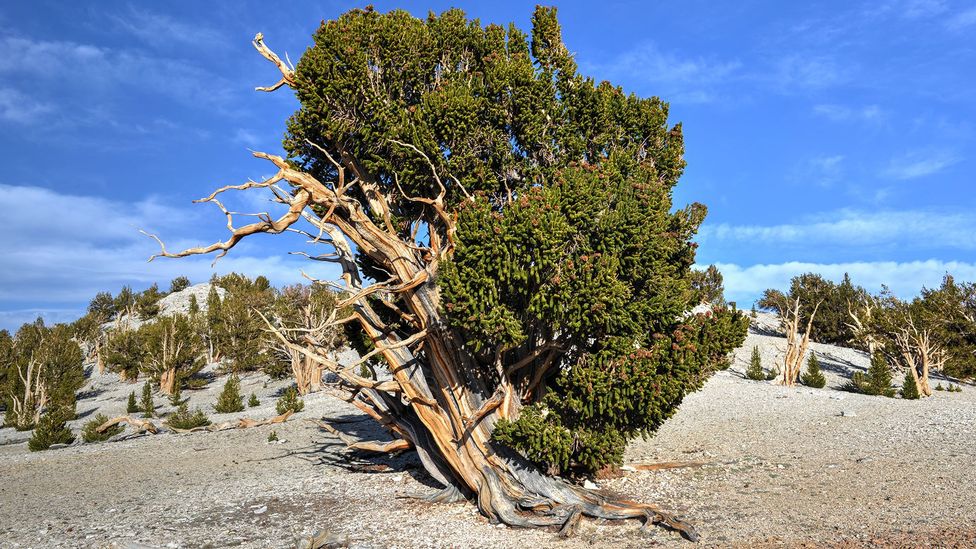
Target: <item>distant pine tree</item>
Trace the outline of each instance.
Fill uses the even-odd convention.
[[[244,411],[244,406],[243,398],[240,392],[240,385],[239,378],[235,375],[231,375],[226,382],[219,396],[214,408],[217,413],[230,413]]]
[[[136,398],[134,391],[129,394],[126,411],[129,414],[137,413],[141,411],[137,403]]]
[[[251,407],[256,407],[260,405],[260,402],[258,398],[255,393],[251,393],[250,397],[248,401],[248,406]]]
[[[911,372],[906,370],[906,371],[901,391],[901,395],[903,399],[915,400],[920,398],[920,394]]]
[[[304,401],[299,396],[297,389],[294,387],[289,387],[276,402],[276,410],[279,415],[283,414],[290,410],[297,413],[304,409]]]
[[[186,430],[198,427],[210,425],[211,422],[205,413],[200,409],[196,409],[193,413],[189,412],[188,408],[186,403],[181,403],[176,411],[166,419],[166,424],[172,428]]]
[[[818,358],[815,353],[811,352],[808,360],[806,372],[801,377],[802,384],[809,387],[818,388],[823,388],[826,384],[826,379],[821,369]]]
[[[895,389],[891,386],[892,378],[890,369],[886,360],[883,355],[876,352],[872,359],[871,364],[864,379],[862,391],[866,394],[880,396],[893,397],[895,393]]]
[[[754,346],[752,352],[749,368],[745,372],[747,378],[753,380],[766,380],[766,374],[763,369],[761,361],[761,357],[758,346]]]
[[[68,410],[57,407],[49,410],[41,416],[28,443],[28,447],[31,452],[46,450],[55,444],[70,444],[75,438],[66,423],[69,416],[73,414]]]
[[[173,392],[169,396],[169,401],[172,406],[177,407],[182,403],[181,384],[179,379],[177,379],[174,385]]]
[[[98,413],[92,420],[85,423],[82,432],[82,438],[86,443],[103,442],[114,436],[123,432],[124,428],[118,424],[112,426],[101,433],[96,430],[110,419],[103,413]],[[132,397],[134,404],[134,393]]]
[[[153,399],[152,388],[149,381],[147,380],[143,387],[141,403],[141,408],[144,418],[152,418],[155,414],[155,407]]]

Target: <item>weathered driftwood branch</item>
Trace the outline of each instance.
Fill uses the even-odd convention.
[[[154,434],[159,432],[155,424],[148,420],[140,419],[129,416],[121,416],[110,419],[95,429],[99,433],[103,433],[110,428],[121,423],[125,423],[134,428],[136,433],[147,432]]]

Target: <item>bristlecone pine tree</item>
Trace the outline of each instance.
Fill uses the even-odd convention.
[[[747,378],[753,380],[766,380],[767,376],[762,366],[760,351],[759,351],[758,346],[754,346],[751,355],[750,364],[745,373]]]
[[[151,418],[155,416],[155,406],[154,404],[152,388],[149,381],[146,381],[143,387],[142,393],[141,404],[140,408],[143,413],[143,418]]]
[[[240,383],[239,379],[235,374],[228,377],[215,405],[214,408],[217,413],[230,413],[244,411],[244,406],[243,397],[240,392]]]
[[[906,371],[901,390],[901,395],[903,399],[920,399],[920,394],[914,378],[909,371]]]
[[[826,384],[826,379],[821,369],[819,361],[815,353],[811,352],[808,359],[807,370],[801,375],[801,383],[806,386],[816,388],[823,388]]]
[[[41,417],[34,429],[32,436],[28,442],[28,447],[31,452],[46,450],[55,444],[70,444],[75,438],[67,424],[67,420],[74,416],[74,411],[65,407],[57,406],[46,411]]]
[[[714,371],[728,366],[728,353],[744,340],[748,319],[723,307],[693,316],[690,270],[696,252],[692,239],[706,212],[701,204],[674,209],[671,196],[684,167],[682,127],[667,124],[668,105],[656,98],[645,99],[581,76],[562,39],[555,9],[536,8],[531,38],[515,27],[482,26],[457,9],[420,20],[403,11],[354,10],[321,25],[294,71],[256,36],[253,44],[281,73],[280,81],[262,91],[293,87],[301,106],[288,123],[288,159],[256,151],[277,170],[269,179],[242,186],[272,191],[286,211],[237,228],[228,240],[162,257],[227,252],[246,236],[311,225],[310,239],[329,248],[308,255],[338,264],[343,270],[339,309],[351,307],[351,314],[332,321],[346,327],[362,355],[361,362],[340,366],[313,339],[292,343],[285,328],[276,328],[280,341],[306,354],[336,376],[349,401],[383,424],[397,439],[376,447],[392,451],[414,447],[429,474],[446,489],[433,500],[471,498],[492,521],[523,527],[561,526],[570,534],[583,516],[607,519],[639,518],[671,528],[694,540],[699,537],[690,525],[653,505],[592,492],[549,473],[591,472],[621,461],[627,439],[653,432],[674,412],[685,394],[698,389]],[[382,358],[393,378],[361,376],[360,365]]]

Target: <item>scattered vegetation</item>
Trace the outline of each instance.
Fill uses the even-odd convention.
[[[296,388],[292,386],[287,388],[278,399],[276,403],[276,410],[279,415],[283,414],[289,411],[296,413],[301,412],[304,408],[304,400],[299,397],[299,394]]]
[[[62,407],[56,406],[47,411],[41,416],[34,429],[32,436],[28,442],[28,447],[31,452],[46,450],[56,444],[71,444],[75,438],[66,423],[75,413]]]
[[[231,413],[243,411],[244,407],[243,398],[240,392],[240,382],[238,377],[235,373],[234,375],[229,376],[214,406],[214,410],[218,413]]]
[[[251,407],[256,407],[260,405],[260,402],[258,398],[255,393],[252,392],[249,398],[248,402],[248,406]]]
[[[137,403],[136,396],[133,390],[129,395],[127,402],[126,411],[128,414],[132,414],[142,412]]]
[[[866,374],[861,372],[855,372],[846,388],[851,391],[858,392],[869,395],[891,397],[895,396],[895,390],[892,386],[892,377],[889,365],[886,359],[882,353],[876,352],[872,357],[870,366]]]
[[[155,407],[152,388],[148,380],[144,385],[142,391],[141,405],[140,407],[144,418],[151,418],[155,416]]]
[[[761,355],[758,346],[754,346],[751,355],[750,364],[745,373],[747,378],[753,380],[767,380],[766,373],[762,366]]]
[[[916,384],[910,372],[906,371],[902,386],[900,393],[903,399],[910,400],[915,400],[921,398]],[[941,384],[935,388],[942,391]]]
[[[192,413],[189,411],[186,402],[179,405],[178,409],[167,417],[166,424],[172,428],[184,430],[192,429],[198,427],[210,425],[211,421],[203,411],[198,408]]]
[[[277,431],[272,430],[269,434],[267,440],[270,444],[270,442],[275,442],[279,440],[279,438],[276,432]]]
[[[102,432],[97,431],[98,427],[108,422],[110,418],[102,413],[98,413],[93,419],[85,423],[82,430],[82,438],[84,442],[89,443],[102,442],[106,441],[112,437],[122,433],[125,428],[119,424],[114,425]]]
[[[801,383],[806,386],[816,388],[824,388],[826,384],[826,378],[821,369],[819,360],[816,353],[811,352],[807,364],[807,368],[805,372],[801,377]]]

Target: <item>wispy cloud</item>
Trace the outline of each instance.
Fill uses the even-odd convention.
[[[0,74],[21,78],[33,78],[47,86],[81,90],[83,95],[105,94],[118,87],[137,88],[146,92],[170,97],[185,104],[223,107],[233,94],[226,79],[195,66],[184,60],[150,55],[136,50],[119,50],[68,41],[48,41],[19,37],[0,38]]]
[[[145,260],[159,249],[155,242],[137,232],[140,228],[159,233],[173,250],[226,237],[225,230],[207,231],[199,216],[218,221],[210,210],[200,211],[190,205],[175,207],[156,197],[130,202],[91,196],[66,194],[39,187],[0,184],[0,211],[5,212],[5,236],[0,242],[0,328],[17,327],[13,324],[40,313],[52,319],[62,320],[73,310],[75,318],[81,314],[87,301],[98,291],[117,291],[124,283],[143,288],[156,281],[163,285],[175,276],[184,275],[195,281],[205,281],[214,273],[241,272],[255,276],[261,273],[277,284],[302,282],[300,268],[319,278],[334,278],[337,274],[332,265],[307,262],[283,253],[273,254],[253,243],[245,242],[211,268],[212,257],[195,257],[178,260],[159,259],[149,264]],[[289,240],[296,250],[302,248],[302,239]],[[25,204],[39,205],[44,211],[28,208]]]
[[[813,110],[814,114],[836,122],[854,121],[877,122],[884,119],[885,114],[879,106],[875,105],[869,105],[861,107],[852,107],[834,104],[819,104],[814,106]]]
[[[911,152],[891,160],[886,168],[882,172],[882,176],[898,180],[910,180],[935,174],[962,160],[954,152],[942,149],[925,149]]]
[[[826,188],[830,187],[843,180],[845,171],[844,164],[845,156],[838,154],[836,155],[827,155],[814,157],[802,163],[796,170],[792,177],[796,181],[803,184],[812,184]]]
[[[227,37],[220,32],[197,21],[192,25],[172,18],[166,15],[140,10],[131,6],[127,13],[111,15],[111,20],[122,30],[136,37],[145,43],[160,49],[169,48],[175,46],[181,49],[190,46],[198,50],[204,49],[223,48],[228,45]]]
[[[712,241],[732,241],[766,245],[803,243],[809,245],[825,245],[851,247],[879,246],[895,244],[902,248],[919,247],[931,248],[935,243],[941,247],[963,250],[976,250],[976,241],[971,236],[976,233],[976,213],[952,213],[928,211],[869,211],[846,210],[810,215],[805,222],[774,225],[759,225],[705,224],[700,229],[698,239],[701,243]]]
[[[46,115],[53,111],[53,107],[49,104],[38,101],[16,90],[7,88],[0,88],[0,120],[20,124],[31,124],[36,123]]]
[[[761,76],[781,91],[787,92],[795,90],[818,90],[843,84],[849,81],[852,68],[827,55],[790,54],[777,60],[770,74]]]
[[[645,43],[606,62],[584,64],[583,72],[594,73],[597,77],[611,80],[625,78],[631,81],[643,82],[653,89],[653,93],[666,97],[673,102],[696,103],[707,103],[716,99],[719,85],[735,78],[742,65],[737,61],[723,61],[699,56],[693,57],[663,50],[653,43]]]
[[[933,17],[942,14],[948,10],[948,6],[945,0],[891,0],[889,1],[873,3],[865,13],[870,17],[889,16],[893,16],[906,19],[917,19]]]
[[[958,13],[951,17],[946,24],[947,28],[954,31],[959,31],[976,25],[976,6],[969,9]]]
[[[808,272],[818,273],[831,280],[840,281],[845,273],[849,274],[853,282],[873,292],[879,291],[883,285],[888,286],[896,295],[905,298],[915,295],[924,287],[937,287],[946,273],[950,273],[962,280],[976,280],[976,264],[956,261],[931,260],[899,262],[892,261],[829,263],[789,262],[777,264],[761,264],[746,266],[729,263],[720,263],[716,265],[722,273],[727,297],[743,305],[753,302],[766,288],[788,289],[791,277]]]

